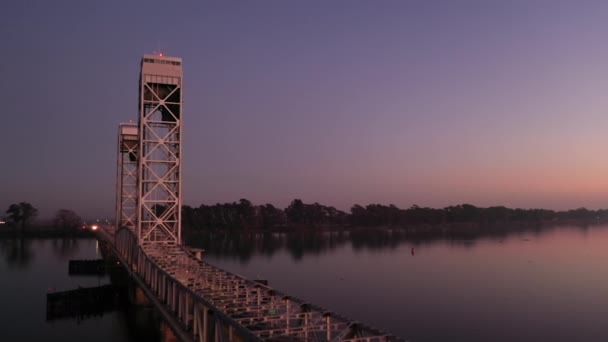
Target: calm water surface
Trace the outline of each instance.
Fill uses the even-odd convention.
[[[107,313],[102,316],[80,320],[72,319],[64,319],[47,322],[46,317],[46,295],[49,290],[61,291],[74,289],[79,286],[92,287],[109,283],[109,277],[85,276],[68,276],[68,260],[73,259],[96,259],[101,258],[95,239],[12,239],[1,238],[0,243],[0,301],[1,305],[0,316],[0,341],[77,341],[98,342],[158,341],[158,332],[153,330],[155,317],[154,312],[149,309],[132,309]]]
[[[415,341],[608,341],[608,326],[604,323],[608,314],[608,225],[587,228],[564,227],[472,240],[442,240],[419,242],[404,240],[401,236],[380,233],[356,234],[281,234],[215,237],[197,242],[207,249],[206,261],[250,278],[268,279],[273,287],[308,301]],[[27,239],[0,239],[0,341],[158,341],[150,311],[115,312],[84,320],[67,319],[46,322],[46,294],[49,289],[65,290],[108,283],[108,277],[69,277],[67,268],[69,259],[94,259],[100,257],[95,240]]]
[[[230,239],[201,242],[208,250],[207,261],[243,276],[270,280],[271,286],[295,296],[415,341],[608,341],[608,226],[595,226],[590,228],[563,227],[474,240],[445,240],[415,243],[385,236],[370,236],[350,239],[340,235],[326,235],[322,238],[308,237],[291,238],[281,235],[248,238],[237,243]]]

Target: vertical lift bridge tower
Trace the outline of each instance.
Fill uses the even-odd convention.
[[[137,219],[138,177],[138,163],[137,159],[138,149],[138,128],[136,123],[122,123],[119,125],[118,140],[118,161],[116,213],[117,227],[126,227],[130,229],[135,233]]]
[[[139,90],[138,155],[138,188],[136,234],[140,245],[156,244],[181,245],[181,182],[182,74],[182,59],[160,55],[144,55],[141,64]]]

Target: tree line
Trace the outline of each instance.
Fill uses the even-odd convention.
[[[6,219],[9,226],[20,228],[22,230],[32,225],[32,221],[38,216],[38,209],[28,202],[12,203],[5,213],[7,214]],[[81,217],[71,210],[65,209],[58,209],[52,221],[55,228],[66,230],[71,230],[80,227],[83,223]]]
[[[308,204],[299,199],[294,199],[285,209],[277,208],[271,204],[253,205],[248,199],[241,199],[237,202],[192,207],[187,205],[182,206],[182,226],[187,231],[246,231],[269,230],[297,230],[313,228],[384,227],[392,227],[433,226],[445,224],[471,223],[478,224],[505,224],[517,222],[570,222],[608,219],[608,209],[592,210],[581,208],[565,211],[558,211],[543,209],[513,209],[502,206],[482,207],[466,204],[437,208],[422,207],[414,205],[406,209],[402,209],[394,205],[371,204],[366,206],[355,204],[347,212],[317,203]],[[23,202],[10,205],[6,211],[8,224],[25,229],[38,214],[38,210],[30,203]],[[74,229],[82,225],[82,220],[73,210],[61,209],[56,212],[53,221],[54,227],[66,230]]]
[[[318,203],[306,204],[299,199],[294,199],[287,208],[281,209],[269,204],[254,206],[248,199],[241,199],[237,202],[211,205],[200,205],[197,209],[186,205],[182,207],[182,224],[185,229],[196,230],[246,230],[281,229],[290,227],[319,226],[338,226],[347,224],[347,214],[331,206],[325,206]]]
[[[248,199],[242,199],[237,202],[211,205],[201,205],[197,208],[184,205],[182,211],[182,222],[184,229],[189,231],[208,230],[295,230],[304,228],[333,227],[407,227],[424,225],[429,226],[435,225],[467,223],[472,224],[503,224],[525,222],[540,223],[544,222],[577,221],[587,221],[608,218],[608,209],[594,210],[583,208],[565,211],[558,211],[543,209],[514,209],[501,206],[479,207],[469,204],[464,204],[439,208],[422,207],[414,205],[404,210],[394,205],[371,204],[366,206],[354,204],[348,213],[335,208],[317,203],[308,204],[299,199],[294,199],[286,209],[280,209],[271,204],[253,205]]]

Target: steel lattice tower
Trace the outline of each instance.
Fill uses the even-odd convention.
[[[138,129],[136,123],[123,123],[119,125],[118,140],[118,161],[116,215],[116,224],[117,228],[126,227],[134,231],[136,226],[137,218],[137,201],[138,185],[137,181],[138,173],[138,164],[137,160],[138,150]]]
[[[137,233],[140,245],[152,243],[181,244],[181,122],[182,100],[182,58],[168,57],[160,55],[144,55],[141,64],[139,92],[139,140],[138,169],[139,173],[138,190],[138,208]]]

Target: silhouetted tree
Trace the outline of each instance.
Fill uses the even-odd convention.
[[[347,214],[344,212],[335,208],[330,206],[331,207],[325,207],[326,215],[329,223],[335,225],[344,225],[346,222]]]
[[[21,229],[25,228],[38,213],[38,210],[29,203],[25,202],[21,202],[18,204],[11,204],[6,212],[10,221],[15,224],[21,224]]]
[[[304,204],[301,199],[294,199],[290,204],[285,210],[285,214],[287,215],[288,220],[292,223],[304,223],[306,214]]]
[[[78,227],[82,224],[83,220],[74,211],[65,209],[61,209],[56,212],[53,222],[55,227],[60,228],[65,230],[74,229]]]
[[[18,204],[11,204],[5,213],[9,214],[7,218],[10,223],[17,224],[21,221],[21,210]]]
[[[260,226],[267,228],[272,228],[286,224],[286,215],[282,210],[275,207],[271,204],[261,205],[259,210],[261,218]]]
[[[165,212],[167,209],[167,205],[155,204],[152,206],[152,209],[157,217],[161,217]]]
[[[238,204],[234,205],[238,216],[238,223],[237,225],[241,228],[245,229],[253,227],[255,224],[255,210],[250,201],[246,199],[240,199]]]
[[[337,223],[344,223],[346,220],[346,214],[332,207],[327,207],[316,202],[312,204],[305,204],[299,199],[294,199],[291,203],[285,210],[285,212],[288,222],[294,224],[302,224],[312,226],[316,226],[324,224]]]
[[[363,226],[367,226],[369,223],[369,221],[367,209],[357,204],[356,204],[351,207],[350,220],[351,225],[359,226],[359,225]]]

